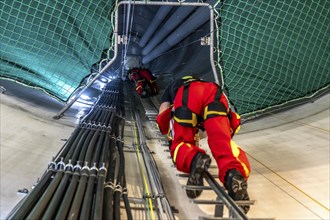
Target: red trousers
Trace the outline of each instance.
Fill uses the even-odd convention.
[[[204,127],[207,133],[208,139],[208,144],[212,154],[218,166],[219,172],[219,178],[223,183],[227,171],[230,169],[236,169],[246,178],[248,178],[250,171],[250,165],[245,153],[231,138],[230,127],[229,121],[227,116],[215,116],[204,121]],[[173,160],[176,164],[177,169],[183,172],[189,173],[191,163],[195,155],[199,152],[205,153],[204,150],[196,146],[195,137],[197,130],[197,128],[182,126],[174,120],[173,126],[174,134],[170,151]],[[219,88],[214,83],[208,82],[197,82],[199,81],[190,83],[188,94],[188,108],[196,114],[202,116],[207,105],[214,101],[216,92]],[[184,88],[182,85],[178,90],[174,102],[174,110],[182,105],[182,96]],[[222,95],[219,101],[223,103],[228,110],[228,103],[226,97]]]
[[[140,78],[142,78],[145,80],[140,80],[137,82],[136,89],[138,94],[141,95],[143,87],[144,89],[147,84],[149,86],[150,90],[152,96],[157,95],[159,91],[159,89],[156,82],[156,78],[152,76],[152,74],[146,69],[140,69],[138,72]]]

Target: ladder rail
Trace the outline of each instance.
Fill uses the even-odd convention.
[[[229,214],[234,216],[229,216],[235,219],[249,220],[245,214],[242,209],[237,206],[237,205],[229,196],[221,186],[213,177],[207,170],[204,173],[204,178],[213,189],[214,191],[217,195],[223,202],[230,212],[231,213]]]

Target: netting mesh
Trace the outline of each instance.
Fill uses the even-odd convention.
[[[253,0],[235,0],[227,1],[223,0],[216,3],[221,6],[219,11],[220,26],[220,37],[218,42],[221,49],[219,60],[222,64],[225,84],[229,92],[229,97],[241,114],[255,112],[308,96],[320,90],[328,89],[330,84],[329,37],[329,27],[330,19],[329,14],[330,2],[317,0],[271,0],[267,1]],[[79,85],[82,79],[89,74],[94,63],[99,62],[102,52],[111,46],[110,39],[113,30],[110,15],[113,11],[114,1],[99,0],[85,1],[3,0],[0,4],[1,13],[0,22],[0,42],[1,46],[0,69],[0,77],[7,78],[23,83],[29,86],[40,88],[60,99],[65,101]]]
[[[102,0],[94,1],[45,1],[15,0],[7,0],[1,1],[0,36],[1,51],[0,68],[0,77],[11,79],[29,86],[40,88],[52,95],[62,100],[66,100],[78,86],[83,77],[89,74],[91,69],[92,64],[99,60],[104,49],[109,48],[110,42],[110,33],[112,33],[111,23],[109,17],[112,7],[111,1]]]
[[[328,87],[330,82],[329,39],[329,29],[330,19],[329,15],[330,1],[309,0],[277,1],[233,0],[235,1],[223,1],[220,12],[221,20],[220,36],[225,83],[229,91],[230,98],[241,113],[253,112],[282,104],[288,101],[301,98],[312,94],[321,89]]]

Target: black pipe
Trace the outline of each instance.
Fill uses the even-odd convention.
[[[79,153],[79,156],[77,160],[80,161],[84,161],[86,154],[87,149],[95,132],[95,130],[93,129],[91,129],[88,134],[85,140],[82,140],[83,143],[81,149]]]
[[[109,160],[108,173],[107,177],[107,181],[109,181],[113,182],[114,180],[115,173],[116,159],[115,150],[116,144],[116,140],[114,136],[113,135],[110,139],[110,147],[109,152],[110,150]]]
[[[114,136],[110,140],[110,150],[109,148],[110,153],[109,156],[108,169],[104,191],[104,200],[103,219],[108,220],[112,220],[113,218],[113,197],[114,183],[115,169],[116,163],[115,158],[115,154],[114,150],[116,145]]]
[[[89,122],[94,124],[98,124],[96,123],[98,122],[100,117],[102,113],[100,110],[101,108],[102,107],[98,106],[95,112],[95,114],[93,118],[90,118]]]
[[[127,220],[133,220],[132,212],[128,198],[126,184],[126,177],[124,174],[123,179],[123,191],[122,195],[125,206],[126,213],[127,217]]]
[[[98,114],[97,110],[98,106],[94,106],[90,112],[90,113],[85,116],[82,120],[82,122],[89,122],[93,121],[93,120],[96,116],[96,114]]]
[[[41,216],[45,210],[58,186],[62,179],[64,173],[64,169],[59,169],[61,170],[58,170],[54,178],[48,186],[38,201],[34,206],[32,210],[27,217],[27,219],[40,219]]]
[[[42,218],[44,220],[54,219],[56,211],[57,211],[63,198],[73,171],[73,167],[71,163],[71,161],[69,161],[69,165],[68,163],[65,167],[65,173],[63,178],[52,199],[47,209]]]
[[[98,163],[102,148],[103,144],[104,136],[105,138],[106,132],[101,130],[101,134],[97,140],[94,139],[94,141],[98,141],[94,152],[93,153],[92,160],[94,164],[94,165],[91,169],[91,174],[87,184],[87,188],[84,199],[81,211],[81,216],[83,216],[83,218],[90,219],[92,214],[91,210],[90,210],[94,201],[94,194],[95,182],[97,179],[97,174],[98,168],[97,170],[96,164]],[[91,158],[91,156],[87,155],[86,156],[86,157]],[[88,152],[92,151],[92,149],[91,148]]]
[[[127,189],[126,178],[125,171],[124,169],[123,180],[123,191],[122,196],[124,201],[127,217],[128,220],[132,220],[133,219],[130,204],[128,200]],[[121,134],[121,138],[123,141],[124,135],[125,120],[123,119],[121,121],[122,123]],[[124,108],[123,106],[121,113],[124,117],[125,113]],[[123,149],[123,142],[121,142],[122,146],[121,146]]]
[[[94,220],[100,220],[102,219],[103,201],[104,189],[104,185],[106,173],[106,169],[103,165],[99,170],[96,193],[95,199],[95,203],[93,217]]]
[[[102,123],[104,120],[104,119],[106,112],[103,104],[101,110],[100,108],[100,113],[101,113],[98,119],[97,120],[98,123]]]
[[[75,219],[79,218],[86,219],[120,219],[120,200],[122,195],[124,201],[128,219],[132,219],[132,215],[127,196],[125,173],[125,160],[123,150],[123,146],[124,122],[123,117],[125,109],[123,103],[122,80],[114,80],[107,85],[107,89],[100,98],[97,103],[85,117],[71,135],[68,141],[57,155],[55,160],[60,164],[60,169],[55,167],[57,165],[51,165],[40,181],[27,197],[9,214],[9,219],[22,219],[26,218],[37,219]],[[85,161],[85,165],[82,170],[78,161]],[[118,185],[114,188],[115,176],[117,172],[116,183]],[[88,166],[90,164],[95,164],[90,170]],[[117,147],[119,157],[117,157],[115,146]]]
[[[98,122],[103,125],[107,125],[106,120],[106,119],[108,112],[106,108],[104,107],[102,110],[102,114],[101,114]]]
[[[109,153],[110,141],[110,137],[108,132],[105,137],[105,139],[103,145],[103,150],[101,156],[99,160],[100,162],[99,166],[102,167],[100,166],[105,166],[105,164],[108,164],[109,160]]]
[[[85,132],[85,128],[80,127],[79,130],[79,134],[78,134],[76,139],[73,141],[72,145],[68,146],[70,145],[66,146],[71,149],[67,152],[67,153],[64,158],[64,163],[68,163],[71,159],[74,152],[82,136]]]
[[[97,163],[98,165],[99,160],[98,160],[100,156],[103,144],[104,136],[105,138],[106,131],[102,131],[99,139],[97,143],[95,151],[93,155],[92,163]]]
[[[68,219],[72,220],[80,218],[79,217],[80,209],[81,207],[84,195],[87,184],[87,180],[89,175],[89,169],[87,166],[87,162],[83,168],[82,168],[81,172],[81,176],[79,182],[78,188],[75,194],[74,199],[72,204],[68,215],[67,218]]]
[[[109,136],[112,131],[112,129],[111,129],[107,131],[107,132],[103,146],[103,150],[101,156],[99,160],[99,165],[100,167],[102,163],[102,168],[100,168],[99,172],[97,188],[94,210],[93,218],[96,219],[102,219],[103,213],[103,200],[105,192],[105,187],[106,173],[106,169],[104,165],[109,163],[109,158],[110,156],[108,155],[110,151],[109,148],[111,147],[110,140],[110,136]],[[105,121],[101,121],[99,122],[106,125]],[[102,120],[106,120],[106,117],[103,117]],[[109,125],[113,126],[113,123]],[[105,111],[106,113],[109,111]]]
[[[91,131],[89,128],[85,128],[84,131],[83,135],[82,135],[77,144],[74,152],[72,156],[71,157],[72,164],[76,164],[76,163],[78,160],[79,155],[82,149],[83,145],[85,142],[87,137]]]
[[[101,130],[97,129],[93,136],[93,137],[90,142],[86,152],[85,158],[81,161],[85,161],[89,164],[91,164],[92,161],[91,160],[94,148],[95,148],[95,144],[100,137],[100,131]]]
[[[119,220],[120,218],[120,198],[122,191],[122,180],[124,173],[125,162],[123,150],[122,141],[117,139],[116,142],[117,147],[119,156],[119,168],[117,176],[117,180],[116,183],[117,183],[114,194],[114,219]]]
[[[74,166],[74,170],[72,178],[68,188],[67,188],[63,201],[58,210],[55,218],[56,220],[60,220],[65,219],[69,210],[74,194],[76,190],[77,185],[80,175],[81,168],[78,161],[77,166]]]
[[[96,167],[96,163],[93,164],[95,165],[91,168],[90,172],[90,176],[88,180],[87,186],[81,210],[80,217],[81,219],[85,219],[87,220],[92,219],[91,215],[93,212],[92,203],[93,205],[94,199],[94,191],[96,178],[98,171],[98,170]]]
[[[98,180],[96,196],[95,200],[94,215],[93,214],[94,219],[102,219],[103,202],[104,192],[104,187],[106,176],[106,169],[105,164],[107,164],[109,160],[109,154],[108,156],[110,144],[110,138],[108,133],[105,137],[105,140],[103,145],[103,149],[100,160],[99,160],[102,165],[102,166],[99,170]]]
[[[108,127],[111,127],[112,126],[112,122],[111,118],[113,114],[113,113],[112,109],[108,108],[107,107],[106,114],[104,121],[104,125]]]

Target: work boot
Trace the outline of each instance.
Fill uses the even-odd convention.
[[[208,169],[210,165],[211,161],[211,158],[207,155],[203,153],[197,153],[193,160],[191,164],[190,175],[187,182],[187,186],[204,186],[203,179],[203,175],[204,171]],[[186,193],[188,197],[192,199],[196,198],[201,195],[202,191],[203,190],[192,190],[186,189]]]
[[[235,169],[231,169],[227,171],[225,179],[225,187],[228,191],[228,195],[235,201],[245,200],[249,200],[249,196],[247,190],[247,182],[246,180],[240,172]],[[243,205],[240,206],[246,215],[250,208],[250,206],[248,205]]]

